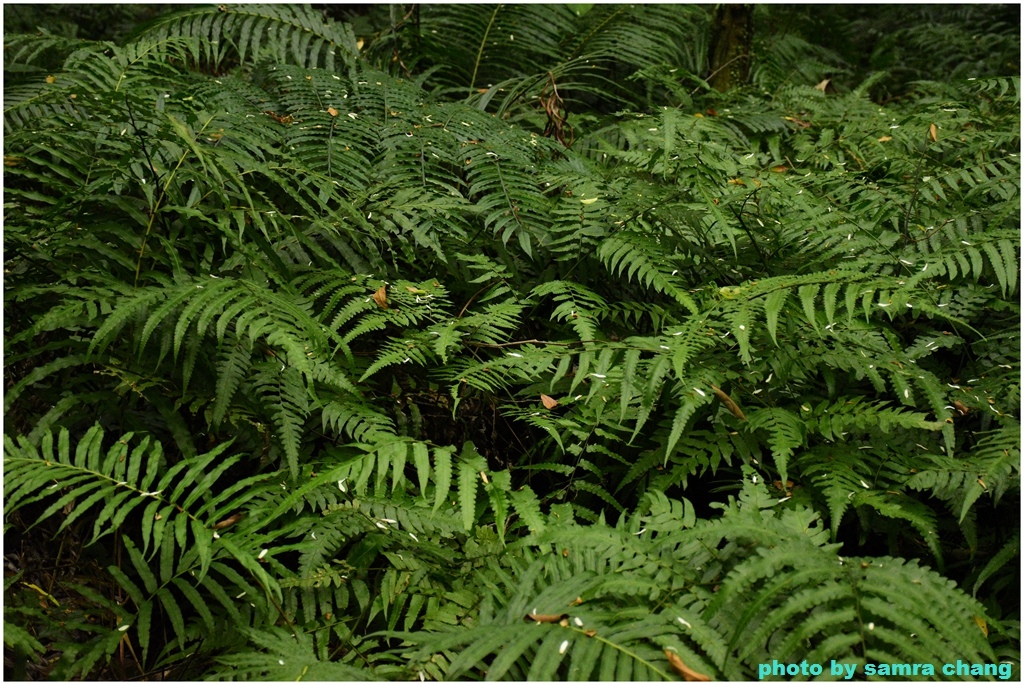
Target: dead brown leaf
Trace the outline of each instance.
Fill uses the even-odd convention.
[[[537,614],[531,613],[524,616],[524,621],[533,621],[537,623],[558,623],[569,618],[568,613],[547,615],[545,614]]]
[[[689,668],[675,652],[665,649],[664,652],[672,668],[687,681],[692,682],[708,682],[712,680],[709,676],[697,672]]]
[[[775,480],[772,484],[777,489],[784,492],[787,496],[790,495],[794,486],[794,482],[791,480],[787,480],[784,486],[781,480]]]
[[[743,412],[731,397],[712,383],[711,388],[713,392],[731,413],[737,418],[744,421],[747,420]]]
[[[239,512],[217,523],[213,526],[213,530],[221,530],[233,525],[242,519],[246,514],[242,512]]]
[[[387,300],[387,285],[383,285],[373,294],[373,300],[383,309],[390,309]]]

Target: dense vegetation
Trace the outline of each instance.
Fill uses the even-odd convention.
[[[826,37],[849,36],[842,48],[814,43],[821,10],[758,7],[751,85],[719,94],[705,82],[713,12],[701,6],[378,6],[336,21],[308,7],[216,5],[161,15],[115,43],[43,30],[4,35],[5,661],[10,677],[357,679],[752,679],[760,663],[1008,663],[1019,678],[1020,340],[1019,280],[1020,198],[1019,28],[992,8],[923,10],[896,32],[881,31],[886,10],[833,12]]]

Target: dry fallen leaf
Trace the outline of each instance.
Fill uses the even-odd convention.
[[[794,482],[791,480],[787,480],[784,487],[781,480],[776,480],[771,484],[777,489],[784,492],[788,495],[790,495],[794,486]]]
[[[213,526],[213,530],[221,530],[235,524],[242,519],[246,515],[242,512],[239,512],[217,523]]]
[[[664,652],[672,668],[687,681],[708,682],[712,680],[709,676],[699,673],[687,667],[680,657],[675,653],[665,648]]]
[[[373,299],[381,308],[386,309],[390,309],[387,301],[387,289],[386,285],[382,285],[373,295]]]
[[[712,384],[711,387],[712,391],[731,413],[737,418],[744,421],[747,420],[743,412],[731,397],[719,388]]]
[[[531,613],[524,616],[524,621],[533,621],[537,623],[558,623],[564,620],[568,619],[569,615],[566,613],[554,615],[536,614]]]
[[[558,406],[559,402],[553,398],[545,394],[541,394],[540,397],[544,407],[548,409],[552,409]]]

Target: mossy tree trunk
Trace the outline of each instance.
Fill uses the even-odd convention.
[[[754,6],[750,4],[722,4],[717,8],[713,27],[711,47],[709,53],[710,65],[710,74],[708,80],[712,87],[719,91],[725,91],[748,82],[750,73],[753,33],[753,20]]]

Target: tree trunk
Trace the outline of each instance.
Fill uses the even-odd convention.
[[[710,53],[710,74],[708,81],[712,87],[719,91],[725,91],[748,82],[750,73],[753,33],[753,18],[754,6],[750,4],[723,4],[718,7],[715,16]]]

